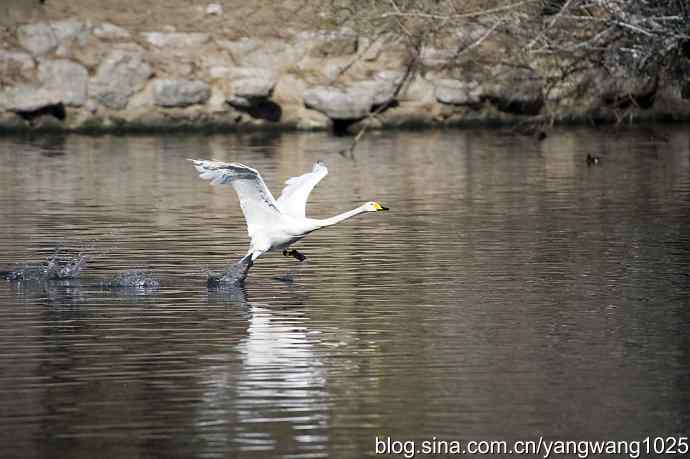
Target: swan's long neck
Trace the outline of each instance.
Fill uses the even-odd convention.
[[[326,219],[316,219],[316,222],[319,228],[321,228],[334,225],[345,220],[365,212],[367,212],[363,205],[354,209]]]

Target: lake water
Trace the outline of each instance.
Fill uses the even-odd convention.
[[[353,458],[376,455],[375,437],[399,440],[569,440],[638,439],[658,435],[687,435],[690,423],[690,130],[687,125],[655,128],[555,129],[544,142],[498,130],[368,132],[352,158],[337,153],[351,141],[322,134],[252,134],[147,136],[44,136],[0,138],[0,269],[41,263],[58,251],[61,256],[88,255],[89,263],[78,281],[0,282],[0,439],[3,458],[24,457],[94,458],[203,457]],[[242,290],[216,291],[206,288],[207,271],[220,270],[246,253],[248,240],[238,201],[231,187],[209,187],[184,158],[214,158],[245,163],[259,169],[276,196],[286,178],[308,171],[315,160],[325,160],[331,171],[311,196],[307,215],[325,217],[377,199],[392,211],[368,214],[313,234],[295,246],[309,258],[303,264],[275,252],[259,259]],[[141,270],[161,283],[158,289],[109,289],[102,283],[129,270]],[[602,163],[588,168],[586,154],[600,155]]]

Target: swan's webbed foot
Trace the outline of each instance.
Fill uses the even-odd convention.
[[[303,262],[307,257],[303,254],[294,249],[286,249],[284,250],[283,251],[283,255],[286,256],[290,256],[296,258],[298,261]]]

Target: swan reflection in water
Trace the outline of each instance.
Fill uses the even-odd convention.
[[[248,302],[244,286],[213,292],[209,295],[222,296],[232,309],[241,308],[247,321],[246,331],[236,346],[238,360],[228,361],[228,352],[205,356],[210,360],[217,359],[217,364],[209,364],[201,377],[206,388],[195,422],[199,435],[205,438],[207,447],[216,452],[232,449],[288,452],[311,451],[327,443],[328,412],[327,399],[327,379],[323,361],[316,347],[317,341],[314,337],[318,332],[310,330],[301,299],[292,297],[291,306],[274,306],[266,303]],[[218,425],[217,430],[208,427],[214,423]],[[227,423],[235,427],[228,430]]]

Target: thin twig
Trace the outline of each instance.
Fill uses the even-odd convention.
[[[415,53],[410,62],[406,67],[406,72],[397,85],[390,100],[380,106],[374,111],[368,114],[364,121],[368,121],[377,116],[390,107],[394,103],[402,89],[410,78],[412,76],[416,73],[416,69],[419,59],[419,51],[415,49]],[[359,142],[368,130],[369,123],[364,122],[362,127],[354,138],[349,147],[340,152],[340,155],[354,157],[354,151]]]
[[[558,13],[554,16],[545,29],[536,36],[532,40],[527,46],[528,50],[532,49],[536,42],[543,37],[546,32],[552,28],[565,11],[567,11],[570,5],[573,0],[568,0],[561,8]]]
[[[525,0],[519,2],[499,7],[465,13],[454,15],[440,15],[420,12],[416,11],[406,12],[404,13],[399,10],[382,14],[380,17],[383,18],[398,16],[407,17],[415,17],[431,19],[457,19],[470,18],[487,15],[510,10],[539,0]]]

